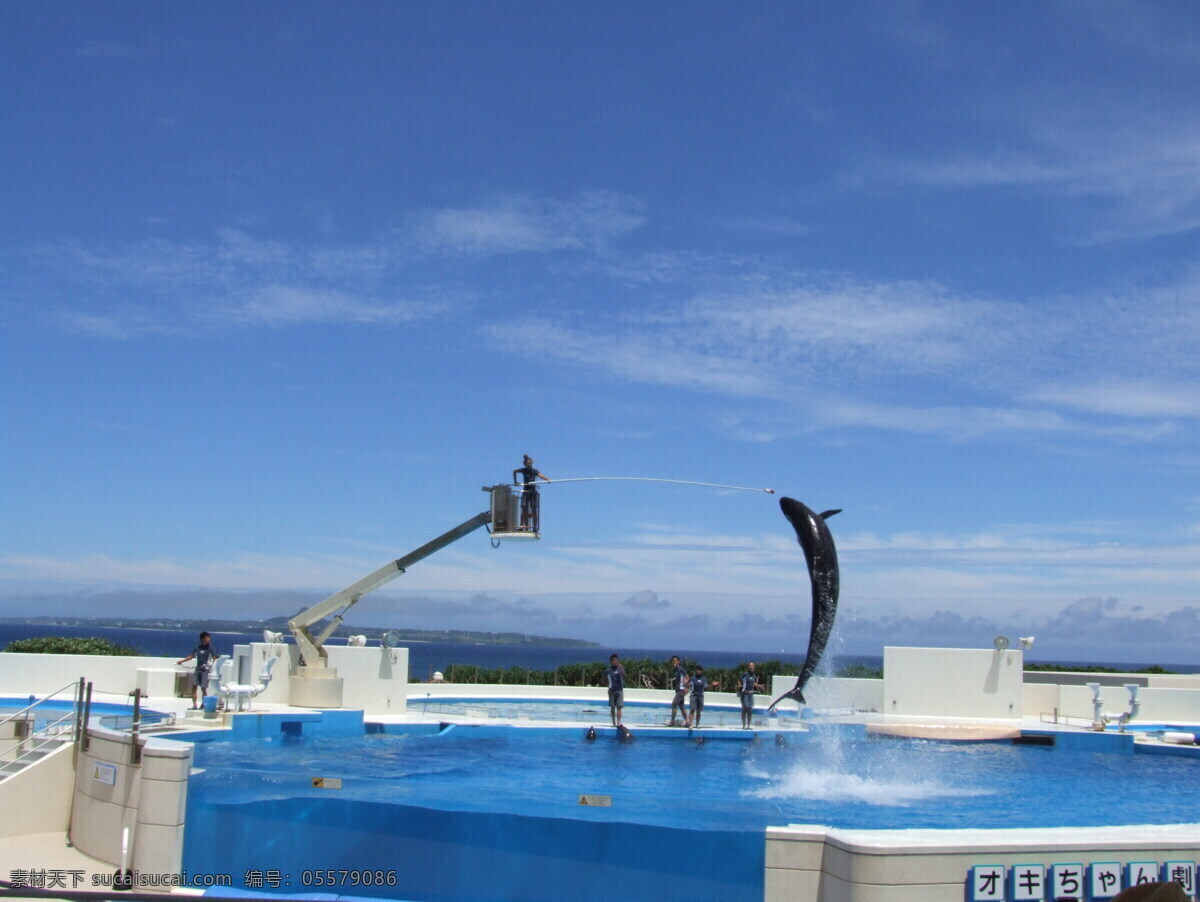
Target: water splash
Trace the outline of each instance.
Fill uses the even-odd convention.
[[[929,751],[925,743],[883,741],[851,738],[841,729],[816,729],[807,743],[786,749],[772,761],[765,755],[757,755],[744,763],[745,776],[760,785],[743,791],[742,796],[774,801],[818,801],[832,803],[859,803],[873,806],[908,807],[938,799],[965,798],[990,795],[994,791],[965,784],[952,766],[953,760],[948,758],[946,770],[936,766],[928,754],[912,755],[915,750]]]
[[[768,800],[812,800],[836,803],[857,802],[875,806],[904,807],[940,798],[988,795],[987,791],[949,786],[935,780],[907,779],[900,777],[866,776],[847,771],[821,767],[812,770],[804,761],[797,761],[783,776],[772,776],[751,765],[747,765],[747,776],[765,781],[766,785],[743,791],[744,796]]]

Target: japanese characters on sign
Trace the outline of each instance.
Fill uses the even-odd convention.
[[[985,864],[971,867],[967,880],[967,902],[1054,902],[1058,900],[1078,900],[1082,902],[1101,902],[1112,899],[1125,888],[1153,882],[1177,882],[1189,899],[1197,899],[1196,878],[1197,862],[1172,860],[1161,863],[1157,861],[1106,861],[1083,863],[1056,863],[1047,867],[1041,864]]]

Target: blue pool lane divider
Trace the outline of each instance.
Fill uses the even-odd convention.
[[[1189,899],[1197,899],[1196,879],[1197,866],[1195,861],[1132,861],[1122,864],[1119,860],[1088,863],[1058,863],[1047,867],[1041,864],[993,865],[976,865],[970,869],[967,881],[967,902],[1049,902],[1060,899],[1077,899],[1088,902],[1104,902],[1113,898],[1124,889],[1152,882],[1177,882]]]

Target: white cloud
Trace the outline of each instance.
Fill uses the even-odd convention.
[[[434,305],[397,302],[390,303],[364,300],[339,291],[298,288],[278,285],[265,287],[241,305],[222,309],[217,317],[243,325],[292,326],[318,323],[399,324],[435,314],[437,309]]]
[[[807,279],[777,274],[740,286],[709,290],[641,313],[592,311],[572,317],[566,312],[552,325],[533,319],[484,327],[496,347],[626,382],[681,388],[802,407],[808,426],[863,426],[965,439],[987,434],[1091,435],[1138,442],[1172,433],[1172,420],[1200,416],[1200,308],[1193,302],[1200,280],[1192,270],[1173,283],[1108,294],[1031,300],[1004,300],[957,293],[935,283],[883,283],[841,278]],[[755,424],[752,409],[728,419],[731,429],[748,438],[770,440],[779,427]]]
[[[1120,53],[1131,53],[1141,59],[1171,66],[1178,64],[1188,71],[1193,71],[1200,56],[1200,42],[1193,29],[1180,27],[1172,18],[1172,5],[1159,6],[1123,0],[1110,0],[1110,2],[1076,4],[1072,9],[1079,17],[1079,23],[1090,27],[1109,41],[1113,51]]]
[[[1030,526],[1008,526],[977,533],[838,534],[843,573],[843,603],[868,617],[897,605],[914,612],[963,603],[1008,608],[1053,607],[1083,595],[1112,594],[1135,600],[1154,612],[1189,602],[1200,579],[1200,547],[1188,531],[1157,541],[1137,541],[1116,523],[1059,524],[1056,536]],[[646,611],[671,609],[722,615],[731,598],[763,611],[807,610],[807,580],[802,556],[787,531],[739,535],[641,529],[619,544],[560,544],[537,551],[536,580],[532,580],[528,556],[455,547],[422,563],[393,587],[407,591],[522,593],[592,596],[597,586],[610,587],[619,603]],[[243,554],[217,560],[121,559],[96,554],[73,558],[9,554],[0,557],[0,579],[48,584],[74,582],[98,585],[186,586],[219,589],[333,591],[376,569],[385,554],[352,556]],[[715,599],[698,606],[695,597]]]
[[[121,305],[115,308],[93,311],[66,307],[55,311],[52,315],[56,322],[68,331],[101,339],[127,340],[149,335],[180,334],[187,331],[185,325],[173,318],[165,318],[152,310],[128,305]]]
[[[984,435],[1086,435],[1144,442],[1172,434],[1176,421],[1200,416],[1200,270],[1190,269],[1170,283],[1071,297],[1005,299],[958,291],[934,281],[879,281],[791,272],[746,258],[583,253],[577,278],[629,281],[632,291],[654,290],[654,300],[585,309],[559,305],[554,318],[500,319],[481,325],[490,347],[624,383],[661,386],[726,397],[738,414],[718,413],[745,440],[769,441],[780,433],[744,401],[799,408],[804,429],[856,426],[967,440]],[[433,292],[407,277],[401,298],[390,287],[405,269],[405,249],[382,240],[318,251],[223,228],[209,244],[149,240],[104,251],[72,244],[40,249],[35,259],[65,276],[70,300],[53,313],[66,328],[106,339],[332,323],[395,325],[433,316],[475,297],[466,290]],[[636,203],[614,194],[591,194],[572,201],[509,199],[481,206],[423,214],[424,239],[442,250],[476,254],[575,249],[594,251],[642,222]]]
[[[286,265],[293,256],[293,250],[281,242],[257,239],[240,230],[232,229],[220,229],[216,231],[221,240],[215,251],[217,259],[243,265],[258,267],[276,267]]]
[[[655,592],[651,590],[643,590],[627,598],[621,605],[638,610],[664,610],[671,606],[669,601],[661,597]]]
[[[792,290],[703,297],[641,317],[617,317],[603,322],[594,317],[577,325],[544,326],[531,321],[491,326],[490,333],[513,351],[533,348],[569,363],[602,370],[629,381],[704,389],[734,395],[777,397],[800,383],[817,378],[842,383],[864,374],[893,373],[898,366],[907,374],[941,370],[968,360],[981,317],[1002,318],[998,308],[968,299],[950,298],[934,287],[917,285],[883,285],[858,283],[808,287]]]
[[[1097,242],[1143,238],[1188,231],[1200,226],[1200,133],[1189,98],[1187,106],[1134,107],[1110,100],[1097,105],[1092,97],[1067,94],[1045,96],[1013,106],[1008,102],[987,104],[997,119],[1007,119],[1008,146],[998,148],[989,142],[986,151],[957,151],[953,156],[901,161],[874,161],[862,177],[946,190],[998,188],[1045,192],[1058,199],[1056,210],[1075,221],[1074,231],[1080,241]],[[1064,199],[1102,202],[1103,209],[1081,205],[1073,210],[1062,208]]]
[[[1144,381],[1133,380],[1129,381],[1046,387],[1029,396],[1039,402],[1066,406],[1092,412],[1139,418],[1185,417],[1192,418],[1200,416],[1200,397],[1195,386],[1182,386],[1158,384]]]
[[[635,329],[607,335],[586,328],[573,328],[527,320],[513,323],[496,323],[486,328],[487,333],[500,347],[516,352],[535,351],[540,358],[551,357],[568,364],[613,375],[632,382],[674,386],[739,395],[743,394],[760,395],[772,393],[770,382],[758,373],[754,362],[707,352],[698,348],[681,347],[669,336],[639,335]]]
[[[101,554],[92,554],[69,558],[14,554],[0,555],[0,578],[43,583],[69,582],[88,585],[122,584],[148,586],[184,586],[217,589],[271,589],[324,585],[333,572],[356,572],[354,565],[342,559],[317,557],[246,555],[224,560],[124,559]]]
[[[982,334],[1009,343],[1019,339],[1013,328],[1017,323],[1004,306],[948,292],[933,283],[876,283],[846,280],[812,284],[790,289],[700,297],[684,306],[679,316],[682,327],[700,329],[704,342],[719,347],[733,347],[753,358],[786,366],[802,363],[877,372],[902,367],[906,372],[934,372],[961,365],[969,359]]]
[[[606,192],[589,192],[572,201],[557,201],[518,196],[503,198],[485,206],[433,210],[416,217],[414,227],[419,241],[428,248],[447,252],[484,255],[526,252],[544,253],[565,250],[601,250],[611,241],[641,226],[644,220],[639,204],[629,198]]]
[[[53,308],[52,317],[68,330],[100,338],[129,339],[158,334],[205,334],[237,328],[299,326],[309,324],[397,324],[437,315],[453,302],[444,290],[434,293],[409,283],[409,297],[396,298],[381,277],[389,268],[399,266],[398,252],[378,244],[320,250],[256,238],[238,229],[220,229],[211,243],[171,242],[154,238],[109,249],[85,247],[73,242],[39,248],[31,253],[32,262],[66,282],[61,294],[71,299]]]
[[[152,334],[199,332],[249,326],[283,327],[312,323],[395,324],[433,315],[446,308],[451,294],[466,298],[468,290],[424,287],[405,270],[429,250],[455,254],[486,255],[567,250],[595,254],[644,222],[638,202],[609,192],[590,192],[568,201],[511,196],[488,205],[430,211],[414,216],[409,231],[345,246],[307,246],[259,237],[239,228],[219,228],[211,241],[171,241],[155,236],[110,247],[90,246],[73,241],[37,247],[26,253],[31,264],[61,283],[63,301],[52,314],[58,323],[70,330],[102,338],[132,338]],[[407,297],[395,299],[391,286],[402,280]],[[448,284],[434,276],[431,285]]]

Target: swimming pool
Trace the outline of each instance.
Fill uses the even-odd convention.
[[[411,712],[426,715],[431,714],[488,719],[566,722],[603,726],[611,723],[609,707],[604,699],[539,701],[527,699],[481,698],[460,699],[452,698],[422,698],[410,696],[407,706]],[[622,711],[622,722],[630,726],[641,725],[666,726],[671,718],[670,704],[659,701],[649,702],[627,701]],[[741,727],[740,707],[732,705],[710,705],[704,707],[701,723],[705,727]],[[757,706],[754,715],[756,725],[776,729],[795,729],[802,726],[799,713],[793,709],[776,711],[768,715],[765,707]]]
[[[13,713],[21,710],[38,700],[36,696],[24,696],[20,697],[6,697],[0,698],[0,712]],[[132,706],[128,705],[101,702],[93,702],[90,709],[92,714],[132,714]],[[75,709],[75,701],[68,699],[45,699],[38,705],[39,710],[61,712]]]
[[[133,705],[105,702],[92,702],[88,709],[91,717],[98,717],[101,725],[114,729],[125,730],[132,728]],[[43,699],[30,715],[34,730],[43,729],[48,722],[60,720],[67,712],[75,710],[75,701],[68,699]],[[37,696],[0,697],[0,719],[22,710],[37,700]],[[146,725],[155,724],[170,719],[172,715],[142,707],[139,712],[141,721]]]
[[[221,867],[233,874],[273,872],[281,876],[280,893],[312,890],[312,874],[331,870],[383,872],[396,880],[383,891],[360,885],[340,887],[358,895],[429,899],[691,898],[756,899],[762,898],[766,826],[801,822],[849,828],[1079,826],[1192,822],[1200,804],[1198,760],[1132,754],[1132,738],[1097,734],[1059,747],[869,738],[862,726],[820,726],[808,733],[762,733],[753,742],[716,731],[701,743],[683,731],[660,731],[620,743],[609,729],[589,743],[582,730],[460,725],[357,737],[290,736],[198,743],[189,793],[184,861],[187,871],[210,870],[218,837]]]

